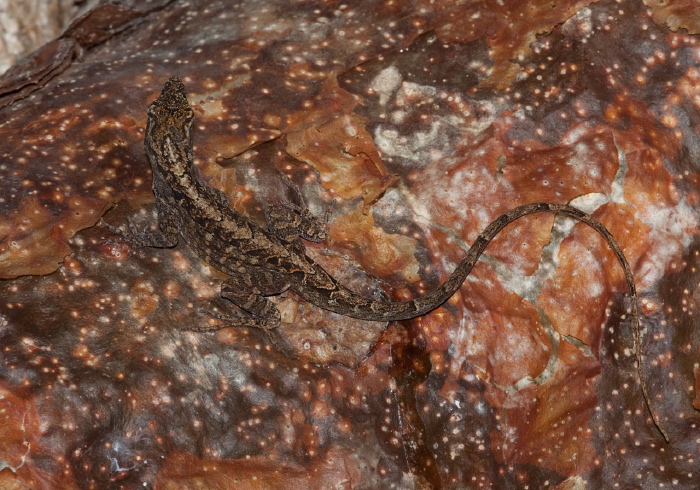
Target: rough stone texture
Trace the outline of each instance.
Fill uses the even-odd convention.
[[[700,42],[691,34],[692,4],[653,5],[631,0],[588,2],[403,2],[159,1],[106,3],[83,15],[60,37],[0,78],[0,315],[0,486],[41,488],[341,488],[696,488],[700,470],[700,330],[697,325],[700,284],[699,196]],[[332,206],[329,241],[306,245],[313,258],[359,293],[400,300],[426,293],[448,275],[479,232],[503,210],[532,201],[570,202],[600,219],[618,239],[633,269],[640,293],[644,327],[644,368],[655,408],[672,441],[666,445],[645,408],[635,370],[633,334],[623,274],[610,251],[591,229],[555,216],[535,215],[511,224],[496,238],[459,292],[444,306],[420,319],[388,325],[355,321],[319,310],[289,292],[277,298],[291,352],[276,351],[261,331],[225,329],[212,336],[185,330],[214,320],[206,313],[228,307],[217,295],[221,277],[185,248],[131,250],[98,224],[100,217],[117,225],[139,209],[145,221],[152,211],[149,168],[142,146],[146,109],[170,75],[184,78],[195,113],[195,160],[208,182],[227,193],[235,209],[260,220],[265,201],[288,198],[279,169],[299,184],[312,210],[321,217]]]
[[[77,0],[0,0],[0,74],[4,73],[8,68],[26,55],[58,36],[78,12],[78,7],[89,8],[89,4],[97,3],[92,0],[88,2]]]
[[[687,30],[690,34],[696,34],[700,33],[700,11],[693,0],[676,0],[672,1],[662,0],[644,0],[645,5],[649,6],[652,10],[653,18],[657,23],[665,23],[672,31],[677,31],[679,28]]]

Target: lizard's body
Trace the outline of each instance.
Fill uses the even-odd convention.
[[[510,222],[525,215],[540,212],[552,212],[568,215],[591,226],[605,238],[624,269],[632,300],[632,311],[635,324],[638,366],[645,401],[649,404],[641,369],[639,318],[635,286],[630,267],[614,237],[602,224],[586,213],[567,205],[544,203],[535,203],[517,207],[500,216],[481,233],[457,268],[443,284],[430,294],[410,301],[400,302],[378,301],[364,298],[341,285],[319,265],[306,255],[298,236],[313,239],[323,239],[323,233],[304,235],[299,224],[310,220],[307,209],[294,206],[272,208],[268,213],[268,230],[231,209],[224,194],[202,183],[194,169],[191,145],[191,129],[193,112],[187,101],[184,86],[178,78],[170,78],[161,94],[149,107],[145,144],[153,174],[153,186],[159,218],[159,229],[153,232],[133,234],[128,238],[136,246],[170,247],[176,245],[181,236],[198,256],[231,277],[222,286],[222,295],[248,314],[234,318],[226,325],[255,326],[272,329],[280,324],[279,310],[264,296],[277,295],[289,288],[316,306],[351,317],[382,322],[408,319],[423,315],[443,304],[461,285],[491,239]],[[650,408],[655,424],[664,433]]]

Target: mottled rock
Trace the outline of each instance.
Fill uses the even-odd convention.
[[[0,483],[38,488],[209,488],[234,483],[242,488],[608,488],[695,488],[698,479],[699,241],[698,39],[692,35],[692,16],[676,24],[665,12],[685,12],[682,2],[649,8],[633,0],[589,2],[306,2],[197,0],[190,2],[127,2],[98,6],[1,81],[6,105],[0,109],[0,330]],[[369,296],[403,301],[426,293],[445,279],[481,230],[507,208],[533,201],[569,202],[599,218],[618,239],[633,269],[643,311],[643,366],[653,407],[672,440],[665,443],[643,402],[635,364],[634,334],[623,271],[596,232],[562,218],[537,214],[512,223],[493,241],[465,284],[445,305],[422,318],[388,325],[352,320],[320,310],[288,292],[275,299],[283,315],[282,343],[257,330],[227,328],[211,335],[186,329],[218,321],[208,314],[232,308],[218,293],[222,277],[182,244],[172,249],[131,249],[98,221],[119,225],[134,214],[145,226],[153,210],[150,171],[142,146],[146,109],[170,76],[182,77],[195,112],[194,155],[204,179],[227,194],[234,209],[260,221],[267,201],[290,199],[279,170],[299,184],[311,210],[321,218],[331,208],[328,241],[306,246],[311,256],[352,289]]]

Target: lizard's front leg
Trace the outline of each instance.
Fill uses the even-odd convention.
[[[286,202],[268,205],[265,210],[265,216],[269,231],[279,238],[295,246],[304,248],[299,237],[316,242],[320,242],[326,239],[328,234],[325,222],[318,219],[309,211],[298,187],[282,173],[281,175],[285,184],[294,194],[296,203]]]
[[[225,322],[222,324],[210,327],[193,328],[192,330],[201,331],[214,331],[231,326],[240,327],[257,327],[266,330],[270,330],[279,326],[281,322],[280,312],[274,304],[264,297],[280,294],[290,288],[290,283],[281,275],[266,271],[252,271],[237,274],[224,282],[221,288],[221,296],[231,302],[246,313],[246,315],[224,316],[215,316]]]
[[[160,248],[168,248],[173,247],[178,243],[179,233],[175,217],[167,208],[158,209],[158,221],[156,230],[137,230],[131,219],[127,220],[127,232],[118,227],[106,224],[107,227],[111,232],[122,236],[125,241],[135,248],[153,247]]]

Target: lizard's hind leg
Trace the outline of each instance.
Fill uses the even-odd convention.
[[[255,271],[240,273],[225,281],[221,288],[221,296],[230,301],[241,310],[241,314],[228,316],[212,315],[224,323],[208,327],[201,327],[191,329],[198,331],[214,331],[232,326],[237,327],[255,327],[270,330],[279,326],[281,321],[280,313],[276,306],[264,296],[279,295],[288,289],[290,285],[282,276],[268,272]]]

